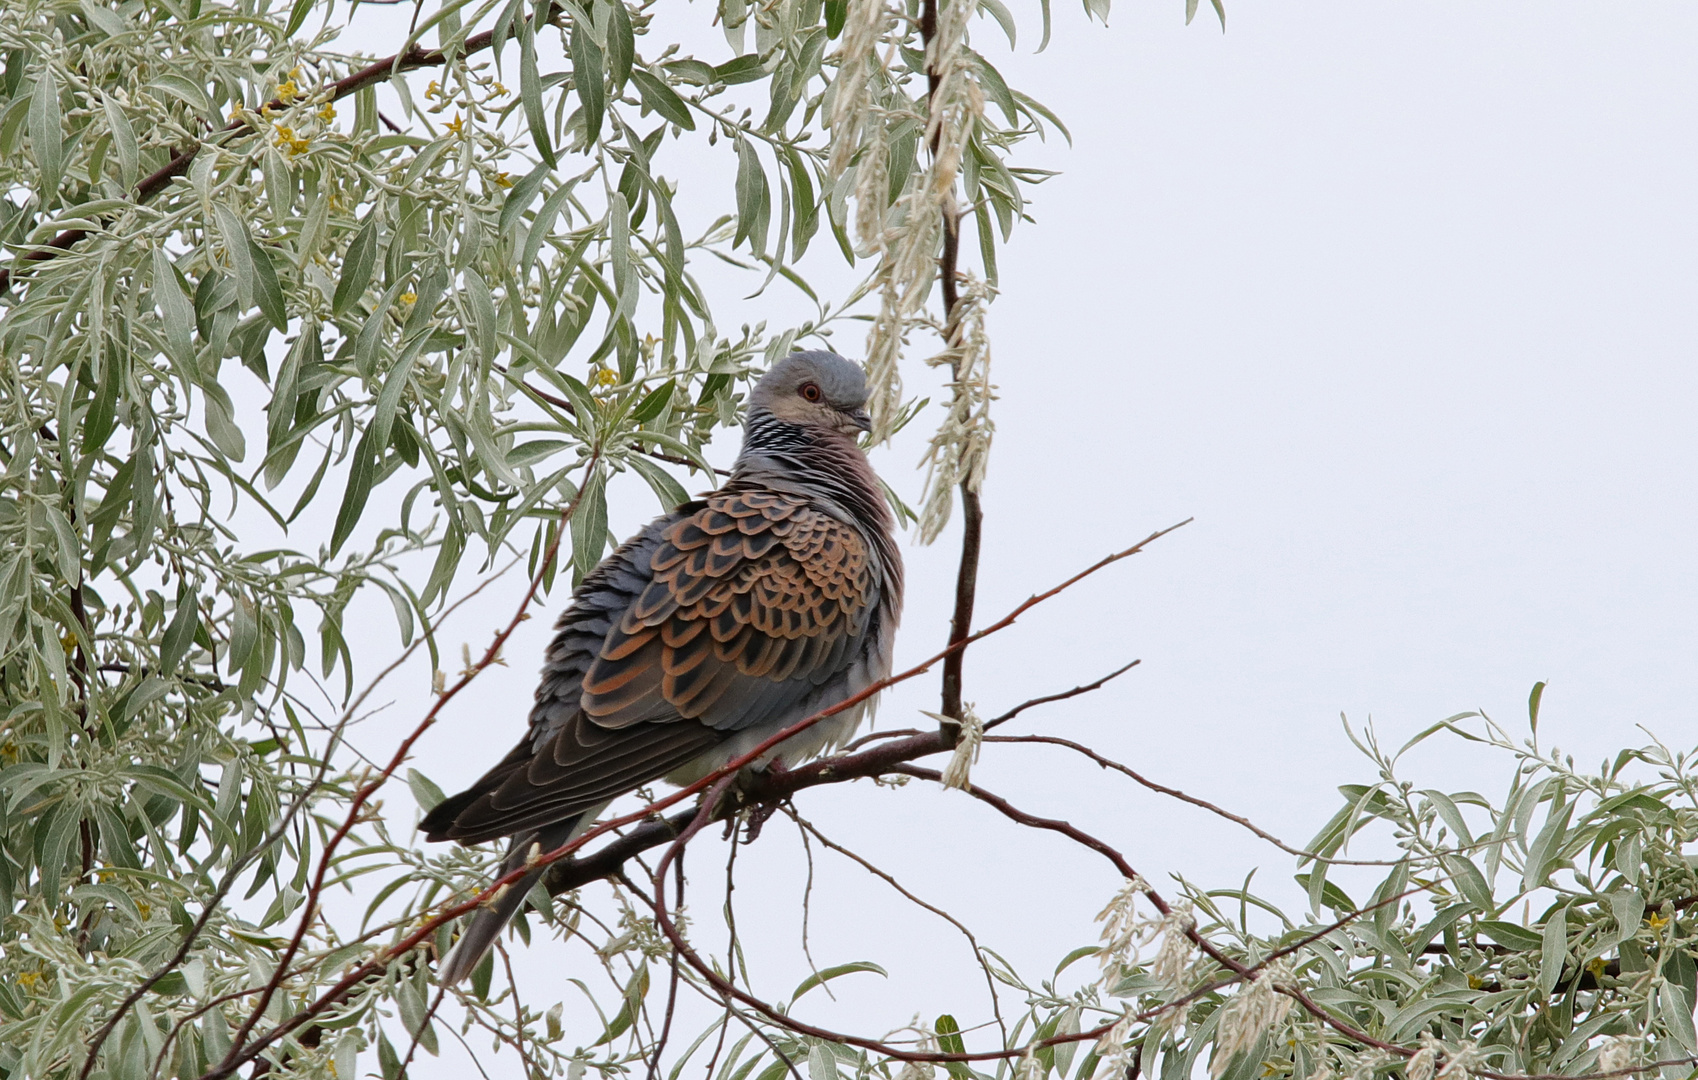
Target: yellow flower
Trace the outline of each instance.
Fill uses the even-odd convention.
[[[501,188],[508,188],[512,187],[513,183],[508,172],[498,172],[494,178],[494,183]]]
[[[292,128],[280,125],[276,127],[277,145],[282,146],[288,145],[294,138],[294,133]]]
[[[307,152],[310,148],[310,140],[297,138],[293,140],[289,143],[289,148],[292,155],[299,155]]]
[[[463,134],[464,119],[457,113],[455,118],[446,123],[447,129],[458,136]]]
[[[592,374],[592,381],[595,385],[605,387],[617,384],[619,380],[618,375],[610,369],[604,368],[599,368]]]
[[[27,990],[33,991],[34,987],[41,977],[39,972],[30,971],[20,973],[17,977],[17,981]]]
[[[336,116],[336,111],[332,105],[327,103],[319,112],[318,114],[321,119],[327,122],[334,120]]]
[[[499,82],[492,83],[492,95],[497,97],[506,96],[509,92],[505,86]]]
[[[438,81],[432,80],[428,85],[424,95],[427,99],[441,95],[441,88]]]
[[[1471,974],[1467,976],[1470,989],[1479,989],[1483,988],[1485,984],[1483,979],[1476,975]]]
[[[1606,968],[1606,962],[1603,958],[1599,957],[1594,959],[1587,964],[1587,970],[1596,978],[1600,978],[1604,975]]]
[[[1669,923],[1670,919],[1659,912],[1652,912],[1649,916],[1647,922],[1654,931],[1659,931]]]
[[[290,79],[280,84],[277,91],[277,99],[286,104],[290,103],[298,96],[299,91],[294,81]]]
[[[416,293],[408,291],[400,295],[399,299],[402,304],[411,305],[416,302],[417,298]]]
[[[145,902],[138,902],[137,907],[139,914],[144,921],[150,917],[151,913],[151,905]]]

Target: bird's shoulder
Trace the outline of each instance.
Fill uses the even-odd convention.
[[[794,637],[827,632],[838,616],[854,616],[873,600],[876,588],[869,545],[859,529],[799,494],[758,488],[737,488],[714,493],[696,510],[664,528],[649,561],[654,579],[620,622],[626,633],[674,619],[719,619],[715,637],[731,632],[727,619],[754,624],[777,636]]]

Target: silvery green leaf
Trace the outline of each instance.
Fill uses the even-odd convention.
[[[689,500],[688,492],[663,468],[658,464],[640,456],[633,456],[627,460],[634,471],[644,478],[659,500],[663,511],[669,511]]]
[[[63,167],[61,117],[58,95],[58,86],[50,63],[45,63],[35,82],[30,99],[29,126],[32,154],[41,173],[40,188],[44,206],[54,203]]]
[[[812,989],[822,986],[835,979],[845,975],[862,972],[869,972],[888,977],[888,972],[880,966],[869,961],[856,961],[829,967],[814,973],[804,979],[790,995],[792,1004]]]
[[[236,279],[239,302],[244,308],[253,305],[258,287],[252,256],[253,246],[246,227],[230,207],[220,203],[214,206],[225,254],[229,260]]]
[[[649,109],[671,122],[686,130],[695,130],[694,119],[686,103],[660,78],[641,68],[632,68],[630,78],[635,84],[643,104]]]
[[[1663,982],[1656,990],[1657,1013],[1684,1055],[1698,1055],[1698,1034],[1694,1031],[1693,1002],[1684,989],[1672,982]]]
[[[233,406],[227,395],[215,384],[208,384],[205,399],[205,423],[208,434],[215,446],[232,461],[241,462],[245,456],[245,438],[233,414]]]
[[[809,1049],[807,1061],[808,1069],[808,1080],[840,1080],[835,1057],[823,1042],[815,1042]]]
[[[472,323],[473,339],[477,347],[479,359],[486,362],[493,360],[498,353],[497,336],[499,318],[488,286],[475,269],[469,268],[464,272],[464,293],[469,305]]]
[[[366,222],[350,244],[343,261],[343,267],[332,302],[332,310],[337,314],[344,313],[363,296],[376,264],[377,239],[375,218],[369,216]]]
[[[68,585],[81,582],[81,544],[69,521],[57,506],[48,505],[43,508],[53,535],[61,580]]]
[[[1560,980],[1568,955],[1568,905],[1555,909],[1546,921],[1542,934],[1538,985],[1542,995],[1548,998]]]
[[[599,562],[606,544],[607,530],[607,511],[605,493],[605,475],[599,468],[594,470],[581,486],[579,501],[570,524],[573,563],[579,578],[591,572]]]
[[[195,359],[194,331],[195,327],[195,312],[177,279],[177,272],[164,248],[154,248],[153,253],[153,298],[160,311],[160,325],[165,331],[165,344],[175,362],[190,368]]]
[[[1635,890],[1623,889],[1610,892],[1609,897],[1611,912],[1617,923],[1616,944],[1638,933],[1645,908],[1644,896]]]
[[[446,797],[441,788],[422,773],[415,769],[409,769],[407,775],[408,785],[421,809],[427,812],[445,800]]]
[[[88,0],[80,0],[78,8],[92,24],[109,37],[119,37],[128,33],[131,28],[119,12]]]
[[[248,246],[254,277],[255,299],[261,310],[278,330],[286,332],[288,321],[285,302],[274,265],[266,248],[249,239]]]
[[[551,169],[546,164],[539,166],[513,184],[505,196],[497,223],[497,231],[506,235],[520,220],[521,216],[549,178]]]
[[[218,116],[203,86],[195,81],[175,73],[165,72],[153,76],[152,86],[181,101],[196,111],[200,118],[210,123],[218,121]]]
[[[571,197],[574,185],[567,183],[560,186],[543,202],[528,230],[524,246],[517,265],[517,273],[522,277],[528,274],[538,252],[549,235],[560,211]]]
[[[237,597],[232,605],[230,638],[227,653],[227,672],[234,674],[246,665],[259,641],[259,625],[253,604],[244,597]]]
[[[581,106],[584,122],[586,145],[592,145],[599,139],[606,106],[603,53],[586,21],[580,18],[573,18],[570,41],[573,81]]]
[[[740,136],[736,140],[738,167],[736,182],[737,228],[733,241],[733,246],[747,239],[753,252],[760,254],[765,252],[765,223],[770,213],[770,199],[766,177],[758,156],[750,142]]]
[[[274,147],[268,147],[262,156],[263,172],[267,196],[274,218],[280,221],[290,214],[293,206],[295,191],[294,177],[282,156]]]
[[[160,670],[168,674],[175,673],[196,633],[199,625],[198,598],[192,584],[185,582],[177,600],[177,608],[161,642],[160,651]]]
[[[545,165],[552,169],[555,164],[555,157],[548,129],[546,114],[542,98],[541,79],[538,72],[534,35],[528,24],[519,34],[521,48],[520,67],[520,96],[533,142]]]
[[[119,163],[120,182],[126,189],[133,188],[136,184],[139,173],[139,151],[136,137],[126,115],[113,98],[108,96],[102,98],[103,113],[112,137],[113,149]]]

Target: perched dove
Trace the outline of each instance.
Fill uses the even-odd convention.
[[[832,352],[796,352],[776,364],[754,387],[747,413],[743,446],[726,485],[659,518],[616,550],[583,580],[556,626],[525,736],[511,753],[468,789],[433,808],[421,821],[428,840],[472,844],[511,837],[503,874],[521,867],[534,847],[546,853],[588,827],[610,800],[660,778],[687,785],[797,721],[852,696],[888,674],[902,599],[902,567],[885,498],[855,438],[868,427],[866,382],[860,368]],[[438,975],[445,985],[461,980],[475,967],[543,872],[539,867],[476,913]],[[829,718],[780,745],[771,756],[788,765],[845,742],[862,720],[863,704]]]

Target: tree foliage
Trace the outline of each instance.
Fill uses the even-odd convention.
[[[348,754],[343,738],[381,677],[343,632],[350,603],[376,592],[393,602],[401,648],[448,670],[433,632],[469,579],[516,557],[541,592],[594,566],[609,544],[608,485],[643,483],[668,507],[711,470],[702,450],[737,420],[750,376],[798,344],[866,319],[868,359],[882,437],[917,415],[900,388],[903,357],[933,333],[951,395],[930,445],[921,536],[936,537],[958,499],[968,520],[963,582],[976,570],[977,504],[991,437],[987,311],[998,258],[1042,172],[1016,164],[1021,140],[1065,128],[971,47],[972,33],[1017,33],[1001,1],[771,0],[687,11],[619,0],[454,0],[418,9],[388,57],[337,51],[354,18],[327,0],[144,0],[13,3],[0,10],[0,275],[0,1041],[0,1077],[298,1075],[395,1077],[449,1034],[429,969],[485,880],[488,853],[417,850],[372,802],[412,743],[375,771]],[[1151,1073],[1182,1080],[1207,1061],[1215,1077],[1623,1073],[1658,1060],[1670,1080],[1698,1059],[1694,1003],[1691,761],[1660,746],[1629,752],[1591,774],[1480,719],[1456,718],[1434,730],[1511,758],[1504,798],[1414,788],[1368,737],[1375,775],[1297,858],[1310,911],[1290,915],[1247,891],[1191,888],[1170,906],[1104,841],[1024,812],[970,782],[972,756],[1002,737],[960,705],[959,666],[940,732],[885,744],[732,808],[709,800],[663,829],[651,819],[680,798],[636,811],[626,835],[558,869],[523,928],[590,945],[606,986],[577,982],[603,1016],[600,1031],[566,1031],[559,1011],[530,1008],[485,965],[451,1006],[537,1076],[649,1075],[704,1061],[717,1080],[916,1078],[938,1063],[956,1080]],[[711,815],[757,816],[808,786],[855,775],[946,781],[1000,814],[1107,856],[1129,884],[1104,913],[1104,936],[1034,982],[973,942],[990,985],[1016,1007],[990,1027],[945,1017],[877,1038],[810,1028],[789,1017],[795,1000],[871,962],[824,969],[779,1000],[760,994],[730,954],[705,961],[664,892],[667,869]],[[797,326],[726,329],[711,311],[705,273],[807,294],[817,313]],[[1345,844],[1375,822],[1389,826],[1384,878],[1353,900]],[[798,269],[812,250],[866,273],[849,296],[819,298]],[[711,62],[659,28],[678,17],[719,23],[731,56]],[[724,210],[689,229],[680,191],[713,183],[700,161],[723,162],[727,184],[691,197]],[[671,1030],[680,985],[715,1004],[700,1031]],[[650,881],[622,876],[628,856],[667,843]],[[502,637],[440,693],[439,708],[496,658]],[[964,588],[950,656],[970,644],[971,588]],[[325,890],[346,887],[361,899],[356,914],[327,912]],[[411,792],[427,807],[441,792],[414,772]],[[954,749],[945,774],[912,762]]]

